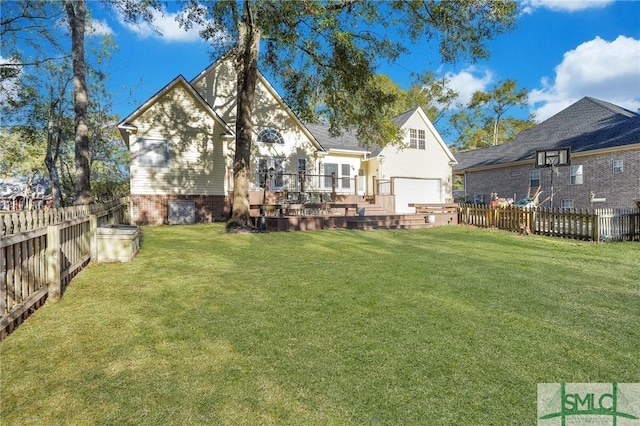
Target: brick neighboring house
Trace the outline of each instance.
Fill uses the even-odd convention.
[[[589,97],[585,97],[531,129],[522,132],[513,140],[506,144],[455,153],[458,164],[454,166],[453,173],[463,177],[465,198],[476,203],[490,203],[492,193],[497,193],[499,197],[512,198],[516,201],[527,196],[528,188],[541,188],[540,202],[551,195],[551,168],[535,168],[534,158],[537,150],[549,150],[563,148],[571,148],[571,166],[554,167],[553,186],[554,190],[553,205],[549,199],[543,207],[582,208],[633,208],[640,199],[640,115],[610,103]]]

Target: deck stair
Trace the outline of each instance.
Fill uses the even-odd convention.
[[[424,215],[414,214],[391,214],[369,215],[367,214],[363,216],[354,216],[346,219],[346,225],[347,229],[369,230],[376,229],[419,229],[433,227],[434,225],[426,222]]]

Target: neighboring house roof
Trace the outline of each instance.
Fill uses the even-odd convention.
[[[532,128],[522,132],[513,140],[505,144],[455,153],[459,165],[454,167],[454,172],[504,165],[517,162],[534,160],[536,150],[544,150],[560,148],[570,148],[572,153],[584,153],[596,150],[621,148],[631,145],[640,144],[640,115],[610,103],[589,97],[585,97],[567,108]]]
[[[155,94],[128,116],[123,119],[117,126],[128,147],[129,135],[127,134],[131,131],[135,132],[135,126],[129,124],[132,122],[156,102],[162,96],[172,90],[175,86],[180,85],[184,86],[188,92],[208,113],[212,117],[224,127],[225,131],[233,135],[233,131],[228,125],[211,107],[193,87],[182,75],[178,75],[178,76]]]

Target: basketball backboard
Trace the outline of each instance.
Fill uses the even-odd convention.
[[[560,149],[546,150],[537,150],[536,153],[535,164],[536,168],[552,167],[563,166],[567,166],[571,164],[570,159],[570,148],[558,148]]]

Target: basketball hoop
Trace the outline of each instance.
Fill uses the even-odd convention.
[[[535,168],[541,168],[550,167],[567,166],[571,164],[570,159],[570,148],[559,148],[561,149],[547,150],[537,150],[535,160]]]
[[[535,160],[535,168],[551,168],[550,185],[551,189],[550,202],[551,208],[553,208],[554,196],[554,192],[553,179],[556,166],[557,167],[570,165],[570,148],[558,148],[560,149],[548,150],[537,150]]]

